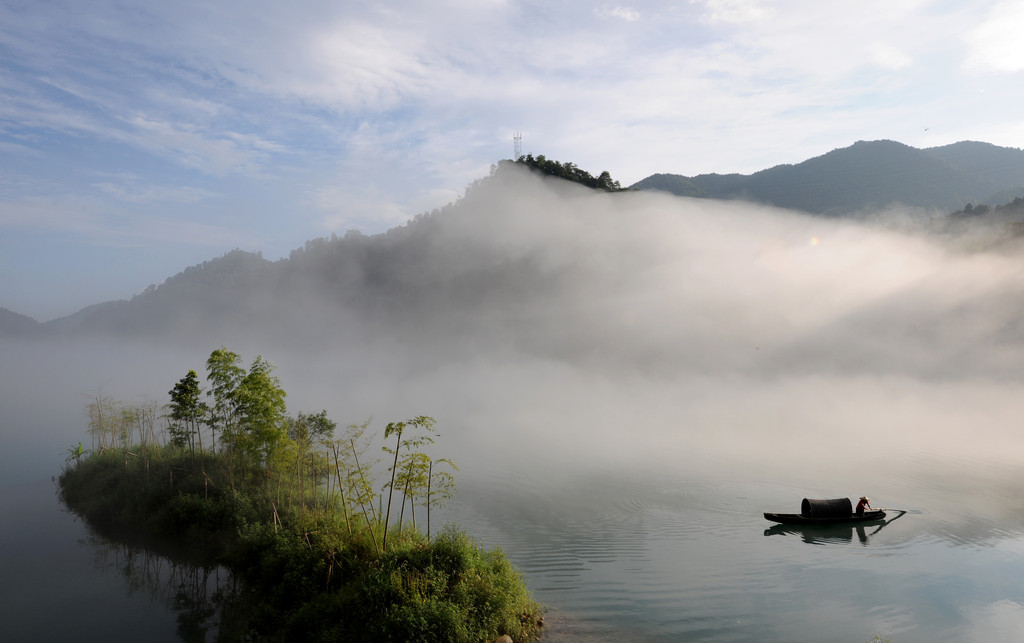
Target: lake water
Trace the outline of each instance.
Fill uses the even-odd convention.
[[[1019,470],[939,476],[945,483],[901,473],[892,460],[868,465],[861,483],[880,490],[875,504],[896,501],[913,511],[885,525],[807,529],[774,526],[761,517],[762,510],[795,511],[807,489],[764,481],[695,479],[684,476],[607,476],[564,480],[553,486],[535,476],[528,479],[498,476],[467,482],[443,518],[461,523],[485,545],[502,547],[522,571],[537,599],[550,607],[548,641],[867,641],[877,634],[895,641],[1007,641],[1024,631],[1024,516],[1016,486]],[[194,635],[203,628],[182,629],[193,603],[180,598],[201,584],[207,598],[229,583],[228,574],[215,570],[175,569],[165,560],[93,537],[80,521],[60,509],[51,480],[38,479],[7,487],[15,501],[6,504],[3,542],[1,576],[4,641],[130,641],[215,640],[220,615],[212,612],[197,620],[209,629],[202,639]],[[814,489],[816,496],[835,496],[840,490]]]
[[[869,641],[875,634],[897,641],[1014,641],[1024,629],[1024,518],[1017,486],[1021,471],[944,471],[933,479],[902,469],[894,458],[866,463],[857,486],[877,489],[876,504],[912,510],[885,525],[796,528],[775,526],[760,515],[765,510],[799,513],[799,501],[809,489],[761,480],[707,480],[679,477],[594,478],[563,487],[489,493],[461,506],[469,523],[489,541],[501,543],[527,577],[538,599],[551,606],[551,640],[616,641]],[[811,489],[813,497],[838,497],[841,489]]]
[[[615,382],[619,397],[592,380],[568,380],[562,371],[534,369],[535,386],[519,388],[505,408],[519,411],[499,417],[492,402],[481,403],[485,390],[502,389],[501,374],[479,379],[477,370],[456,383],[442,375],[433,390],[420,380],[403,390],[421,410],[429,397],[452,399],[455,387],[463,397],[436,413],[448,427],[460,471],[458,495],[434,522],[456,521],[486,546],[501,546],[525,576],[537,599],[548,607],[548,641],[870,641],[876,634],[895,643],[1014,640],[1024,628],[1024,468],[1018,464],[1024,439],[1004,417],[1020,416],[1021,397],[1015,383],[987,383],[984,387],[887,381],[869,385],[885,392],[887,413],[844,421],[838,395],[821,395],[820,383],[788,384],[786,396],[746,397],[739,381],[727,396],[691,391],[704,405],[682,404],[682,414],[701,417],[699,430],[665,412],[631,424],[640,406],[666,408],[682,394],[653,382]],[[230,594],[230,578],[221,570],[196,570],[95,538],[77,517],[61,510],[52,476],[59,473],[65,449],[85,435],[83,407],[92,385],[79,385],[92,363],[85,352],[51,359],[30,347],[7,348],[5,357],[41,367],[37,375],[5,377],[2,397],[3,526],[0,530],[0,639],[7,641],[148,641],[217,640],[219,612],[203,612]],[[877,506],[912,510],[887,525],[806,530],[776,527],[762,518],[763,511],[798,512],[801,499],[865,495]],[[125,378],[142,391],[162,391],[197,357]],[[846,382],[842,397],[854,404],[880,397],[861,384]],[[584,399],[588,390],[592,404],[571,417],[556,410],[567,399]],[[731,406],[718,407],[716,400],[731,400],[765,422],[738,421]],[[819,410],[822,398],[838,410],[829,416]],[[296,408],[317,408],[295,394]],[[62,393],[48,403],[47,390]]]

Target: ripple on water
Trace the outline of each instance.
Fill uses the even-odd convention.
[[[649,479],[589,481],[580,485],[565,484],[553,490],[537,484],[506,487],[464,505],[463,523],[471,534],[483,534],[488,544],[501,546],[521,571],[538,600],[550,607],[549,641],[684,640],[735,641],[768,640],[808,640],[807,632],[842,632],[837,640],[868,640],[875,632],[905,641],[923,641],[945,624],[929,606],[937,582],[945,593],[979,584],[957,585],[959,571],[973,569],[971,562],[984,549],[988,558],[1024,568],[1024,548],[1010,545],[1022,540],[1011,485],[1002,486],[1001,472],[982,475],[970,462],[954,462],[949,469],[953,479],[934,484],[932,454],[922,452],[902,470],[884,470],[870,479],[871,492],[881,503],[918,510],[884,525],[825,530],[776,529],[763,518],[762,511],[781,510],[805,497],[838,497],[832,487],[820,488],[773,484]],[[981,496],[975,503],[956,496],[960,488]],[[935,577],[935,566],[953,562]],[[993,550],[1002,542],[1006,552]]]

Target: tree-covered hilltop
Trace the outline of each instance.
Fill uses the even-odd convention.
[[[103,534],[142,539],[165,548],[188,549],[205,563],[227,565],[243,583],[247,640],[374,641],[490,641],[504,634],[519,642],[539,638],[543,626],[542,609],[528,593],[522,578],[500,550],[485,551],[455,527],[431,530],[431,512],[454,494],[455,464],[430,454],[438,434],[434,419],[425,415],[387,424],[380,437],[384,461],[371,456],[375,439],[368,422],[339,429],[324,411],[288,416],[283,389],[269,362],[259,355],[246,369],[237,354],[223,347],[213,351],[206,363],[207,390],[203,390],[198,373],[191,369],[169,390],[169,404],[130,405],[100,395],[88,405],[90,446],[77,445],[69,450],[68,464],[59,479],[62,501]],[[220,628],[219,623],[205,622],[205,629]]]
[[[560,163],[559,161],[548,159],[543,155],[534,156],[526,155],[518,158],[514,162],[545,174],[584,185],[591,188],[612,192],[624,191],[629,188],[622,188],[618,181],[612,179],[609,171],[603,171],[596,177],[571,162]]]
[[[969,203],[962,209],[952,213],[950,216],[956,218],[964,218],[975,217],[991,213],[999,215],[1011,216],[1015,217],[1020,216],[1024,216],[1024,198],[1020,197],[1016,197],[1010,202],[993,206],[985,204],[980,204],[976,205]]]

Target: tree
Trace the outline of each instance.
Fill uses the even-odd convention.
[[[296,418],[287,418],[287,434],[295,450],[294,481],[299,485],[300,503],[305,511],[306,485],[308,479],[314,502],[316,502],[316,492],[321,480],[330,471],[326,454],[313,448],[317,443],[326,445],[330,444],[337,424],[328,418],[326,409],[314,414],[307,414],[300,412]],[[346,521],[348,519],[346,506]]]
[[[186,376],[177,382],[169,394],[172,400],[168,406],[171,423],[168,426],[173,444],[181,448],[187,448],[190,456],[194,458],[197,439],[199,444],[199,451],[203,449],[200,428],[207,416],[208,408],[201,398],[201,389],[196,371],[190,369]]]
[[[613,180],[609,172],[607,171],[602,171],[598,178],[596,187],[603,190],[611,192],[618,191],[622,191],[621,185],[617,180]]]
[[[326,436],[321,443],[328,448],[333,456],[337,488],[341,493],[341,501],[348,530],[352,531],[349,508],[354,512],[360,510],[369,529],[369,533],[375,548],[379,552],[373,526],[380,520],[372,505],[377,495],[372,480],[372,470],[377,462],[367,461],[365,454],[369,447],[369,440],[366,435],[370,419],[361,424],[348,425],[345,436],[336,440]]]
[[[453,472],[459,469],[450,459],[445,458],[428,462],[428,471],[425,503],[427,510],[427,537],[430,538],[431,531],[430,526],[430,513],[432,507],[442,508],[448,499],[454,496],[455,490],[455,480]],[[434,463],[447,465],[452,471],[434,471]]]
[[[383,450],[387,453],[393,455],[393,462],[390,468],[391,480],[385,486],[389,493],[384,525],[384,533],[382,549],[386,551],[387,533],[396,481],[407,492],[414,482],[418,483],[424,478],[429,459],[425,461],[422,453],[413,450],[433,442],[435,419],[428,416],[419,416],[405,421],[388,423],[385,430],[384,440],[396,435],[396,446],[394,450],[384,445]],[[419,429],[422,434],[410,436],[406,434],[406,428]],[[400,454],[404,448],[406,454],[399,463]]]
[[[240,360],[239,355],[222,346],[212,352],[206,363],[207,371],[207,378],[211,388],[205,394],[212,399],[213,404],[207,408],[206,422],[212,431],[213,451],[216,451],[216,437],[218,431],[229,434],[234,431],[236,423],[236,404],[234,400],[234,394],[245,375],[244,369],[237,365]]]
[[[271,374],[275,366],[258,355],[252,363],[248,372],[229,395],[238,422],[236,430],[224,436],[238,453],[255,464],[266,464],[274,450],[287,439],[286,392],[281,388],[278,378]]]
[[[313,441],[322,441],[330,438],[336,428],[336,423],[328,418],[326,410],[322,410],[317,414],[305,414],[300,412],[296,419],[288,418],[288,437],[307,448]]]
[[[251,363],[248,373],[238,365],[239,355],[222,347],[213,351],[207,361],[208,379],[212,387],[208,393],[213,399],[208,422],[212,430],[220,432],[222,447],[232,452],[232,462],[243,462],[255,466],[268,466],[275,450],[287,441],[288,420],[286,414],[285,393],[276,377],[271,374],[275,366],[260,355]]]
[[[584,185],[591,188],[612,192],[624,191],[619,182],[612,179],[609,171],[603,171],[599,177],[595,177],[588,172],[580,168],[571,162],[560,163],[559,161],[548,159],[542,154],[535,157],[531,154],[516,159],[513,163],[523,165],[546,174]]]

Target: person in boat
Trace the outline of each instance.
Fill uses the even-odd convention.
[[[865,513],[865,508],[871,509],[869,497],[861,497],[856,507],[855,511],[856,515],[861,516]]]

